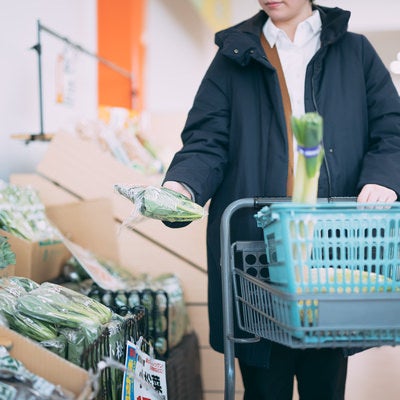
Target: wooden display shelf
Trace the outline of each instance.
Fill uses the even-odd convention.
[[[26,142],[37,141],[51,141],[55,135],[56,134],[50,133],[46,133],[40,134],[42,133],[36,134],[22,133],[18,133],[16,134],[12,134],[11,137],[12,139],[21,140]]]

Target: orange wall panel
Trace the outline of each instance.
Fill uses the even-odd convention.
[[[98,54],[127,71],[132,72],[132,79],[122,75],[100,62],[98,66],[98,105],[125,107],[141,110],[143,106],[143,66],[145,54],[145,49],[141,39],[143,35],[146,0],[97,0],[98,25]]]

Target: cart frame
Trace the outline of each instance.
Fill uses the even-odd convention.
[[[236,312],[240,313],[234,293],[236,289],[234,282],[235,268],[235,262],[232,254],[234,245],[242,242],[231,243],[230,225],[232,216],[240,209],[247,208],[258,210],[265,206],[269,206],[273,203],[283,202],[287,202],[291,199],[285,198],[259,198],[246,198],[237,200],[228,205],[222,216],[220,230],[222,293],[223,315],[224,355],[225,385],[224,400],[233,400],[235,395],[235,344],[258,342],[264,334],[263,330],[258,337],[258,330],[244,329],[250,336],[246,338],[234,338],[234,310],[233,308],[236,304]],[[400,343],[400,324],[396,322],[390,321],[389,324],[390,329],[394,328],[396,340],[383,342],[370,341],[360,342],[354,341],[354,347],[373,347],[387,344],[396,345]],[[338,198],[318,199],[318,202],[354,201],[356,198],[343,197]],[[392,302],[399,300],[399,292],[395,293],[384,293],[382,296]],[[241,243],[252,245],[257,244],[254,242],[243,242]],[[395,306],[396,313],[400,311],[400,306]],[[309,347],[314,346],[314,344],[308,344],[303,347]],[[337,300],[337,296],[333,296],[333,300]],[[251,278],[252,281],[258,281],[255,278]],[[271,286],[271,292],[275,291]],[[295,299],[301,299],[295,295]],[[365,295],[367,300],[369,295]],[[290,346],[290,343],[285,343]]]
[[[233,305],[233,294],[231,274],[230,252],[231,246],[230,223],[232,215],[240,209],[247,208],[252,208],[257,209],[277,201],[287,201],[287,198],[278,199],[276,198],[244,198],[232,202],[225,210],[222,216],[221,223],[221,233],[220,237],[221,243],[221,263],[222,285],[223,309],[223,324],[224,346],[225,391],[224,400],[233,400],[235,395],[235,358],[234,347],[235,343],[249,343],[259,341],[260,337],[238,338],[234,338]]]

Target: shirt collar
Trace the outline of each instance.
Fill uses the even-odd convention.
[[[277,28],[269,17],[263,28],[263,32],[271,48],[275,45],[278,39],[279,35],[283,34],[286,35],[281,29]],[[307,20],[302,21],[299,25],[306,24],[310,27],[311,31],[311,35],[316,34],[321,28],[322,24],[320,16],[318,10],[314,10],[311,16],[306,19]]]

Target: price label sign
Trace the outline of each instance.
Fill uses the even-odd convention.
[[[125,364],[126,371],[124,375],[123,381],[122,400],[167,400],[166,367],[165,362],[151,357],[140,349],[141,348],[132,342],[128,341]]]

